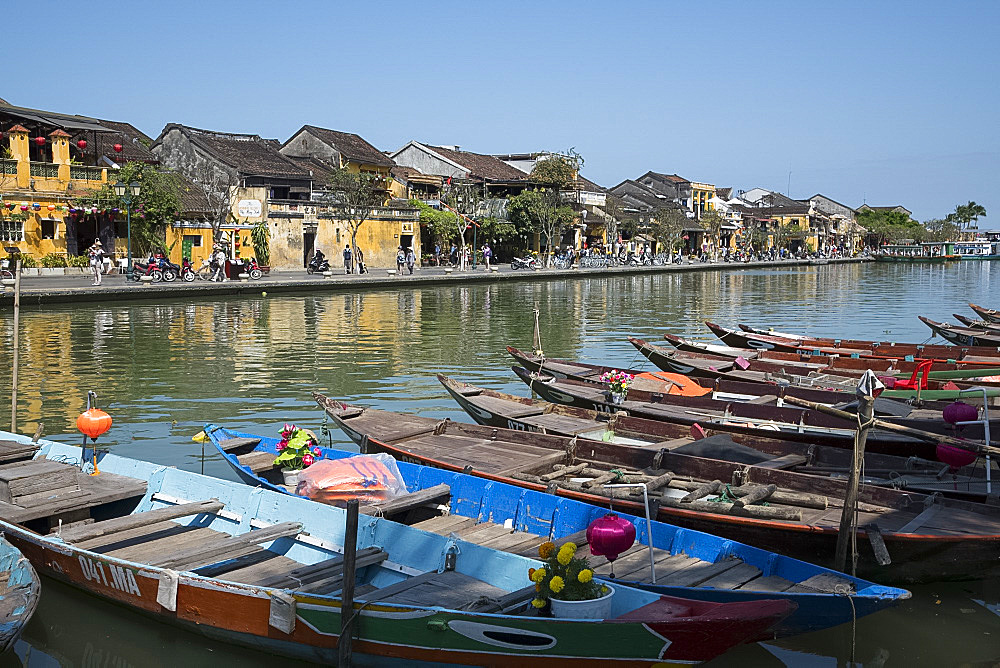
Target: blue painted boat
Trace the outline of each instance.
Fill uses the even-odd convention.
[[[620,557],[619,581],[662,594],[706,601],[727,602],[767,599],[786,599],[796,602],[798,609],[769,632],[786,636],[835,626],[889,607],[910,597],[909,591],[881,585],[715,535],[654,521],[651,526],[656,557],[674,556],[672,569],[661,568],[653,585],[648,568],[648,550],[637,550],[628,556],[627,566]],[[583,541],[581,535],[593,520],[607,513],[605,508],[484,478],[401,461],[396,461],[410,493],[445,484],[451,489],[449,514],[472,519],[477,525],[488,523],[508,528],[510,533],[534,534],[542,539]],[[243,482],[290,495],[291,489],[281,484],[280,472],[267,463],[277,454],[278,439],[239,432],[207,424],[205,434]],[[645,519],[619,512],[635,524],[639,544],[649,545]],[[353,456],[358,453],[323,447],[323,458],[338,459]],[[684,577],[696,577],[692,568],[703,569],[700,586],[684,586],[670,582],[684,582]],[[454,527],[438,525],[447,533]]]
[[[34,488],[51,485],[45,507],[13,498],[0,509],[0,529],[40,573],[67,583],[92,596],[197,633],[292,658],[331,665],[336,661],[340,636],[346,519],[344,510],[292,496],[107,453],[96,454],[98,473],[87,450],[40,439],[30,459],[5,465],[3,473],[31,479]],[[615,586],[610,611],[601,619],[541,617],[528,602],[536,595],[527,571],[541,562],[373,516],[361,516],[357,533],[353,656],[355,665],[424,667],[463,664],[509,667],[604,668],[611,665],[672,666],[705,661],[760,634],[791,612],[794,605],[784,600],[723,604],[673,598],[623,585]],[[32,529],[45,526],[68,508],[94,522],[80,522],[43,534]],[[30,446],[28,437],[2,432],[0,438]]]
[[[40,583],[37,573],[20,551],[0,535],[0,653],[11,649],[20,636],[24,627],[32,616],[38,603],[40,592]]]

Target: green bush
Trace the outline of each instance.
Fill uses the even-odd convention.
[[[38,262],[33,256],[21,254],[21,264],[22,268],[34,268],[38,267]]]
[[[50,253],[41,258],[41,266],[44,268],[58,268],[67,266],[66,258],[60,255],[54,253]]]
[[[89,267],[89,258],[85,255],[81,255],[79,256],[70,256],[67,263],[69,267]]]

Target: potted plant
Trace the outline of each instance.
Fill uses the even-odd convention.
[[[297,486],[298,477],[302,470],[311,465],[322,455],[315,435],[310,431],[286,423],[281,433],[282,438],[277,445],[278,454],[274,461],[275,465],[281,467],[285,485]]]
[[[634,379],[633,375],[623,371],[613,370],[601,375],[600,380],[608,384],[611,403],[621,405],[624,401],[627,395],[628,389]]]
[[[543,568],[529,569],[529,579],[535,583],[536,597],[531,603],[537,610],[548,606],[553,616],[560,618],[581,619],[605,619],[610,617],[613,588],[593,579],[594,574],[585,557],[576,557],[577,545],[571,542],[565,543],[557,549],[553,542],[547,541],[538,547],[539,556],[544,562]]]

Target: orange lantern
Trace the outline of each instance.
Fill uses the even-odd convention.
[[[86,436],[90,437],[92,441],[96,441],[98,437],[108,431],[112,425],[112,420],[111,416],[102,410],[95,408],[90,408],[79,416],[76,423],[78,430]]]

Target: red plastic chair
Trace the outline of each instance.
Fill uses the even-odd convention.
[[[893,389],[917,390],[919,385],[919,389],[927,389],[929,372],[934,362],[933,360],[926,360],[919,363],[908,380],[897,380]],[[918,375],[920,377],[918,382]]]

